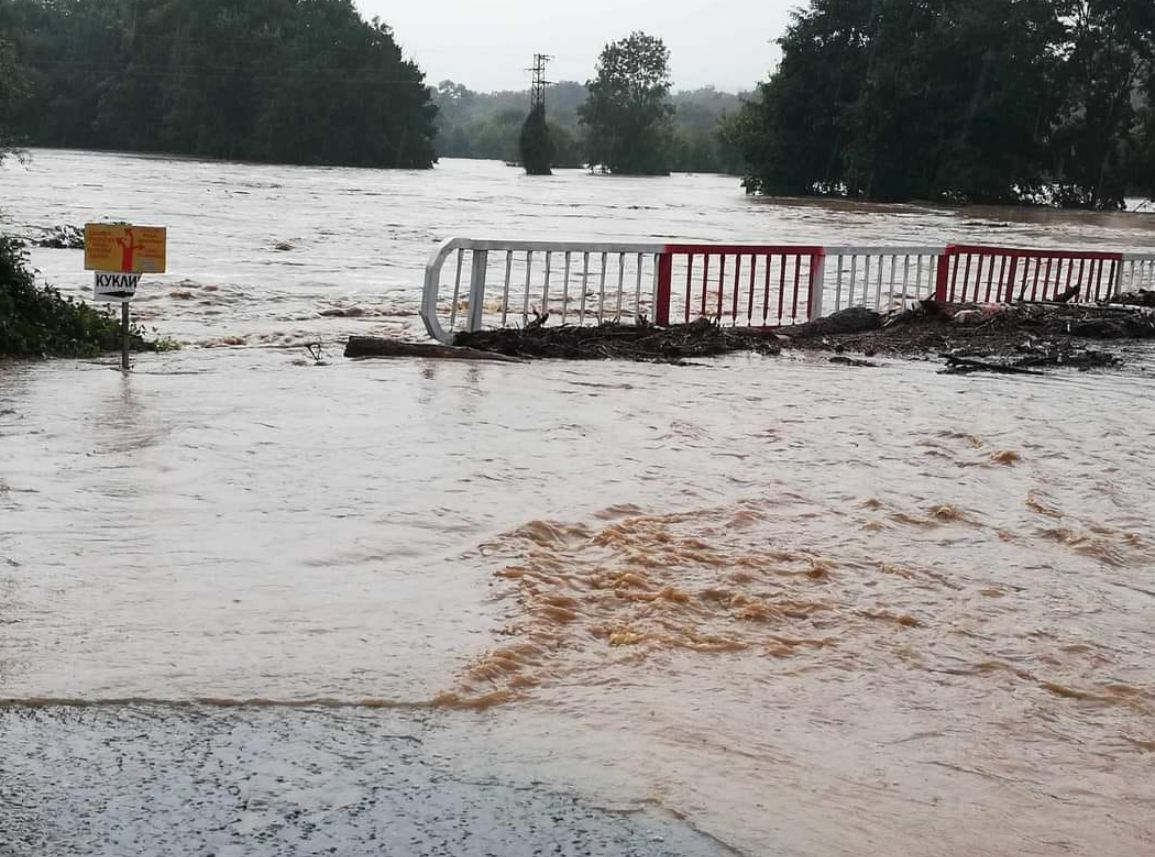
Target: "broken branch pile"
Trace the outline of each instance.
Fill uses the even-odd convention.
[[[1057,365],[1086,368],[1116,365],[1119,357],[1087,347],[1087,341],[1155,339],[1155,315],[1140,308],[1033,303],[1002,305],[948,304],[926,299],[911,309],[890,317],[876,316],[876,323],[870,327],[867,311],[861,309],[844,311],[856,323],[828,333],[821,326],[838,323],[843,313],[792,328],[781,328],[778,333],[790,339],[790,347],[808,350],[857,351],[907,357],[938,355],[959,358],[996,358],[1001,362],[980,367],[957,360],[949,361],[950,371],[972,371],[996,366],[1030,368]]]
[[[495,352],[512,357],[556,358],[576,360],[621,359],[657,362],[679,362],[687,359],[709,357],[740,351],[751,351],[763,354],[778,354],[781,346],[777,339],[760,332],[722,327],[707,319],[669,327],[658,327],[641,320],[636,325],[606,324],[595,327],[568,326],[546,327],[542,318],[521,329],[499,329],[457,334],[454,345]]]
[[[612,323],[595,326],[546,326],[546,315],[519,329],[497,329],[457,334],[452,347],[413,344],[370,337],[352,337],[346,356],[411,356],[509,359],[546,358],[577,360],[621,359],[673,363],[743,351],[775,355],[786,349],[836,352],[835,361],[852,366],[873,365],[841,356],[845,352],[945,359],[947,373],[984,371],[1029,374],[1045,366],[1064,366],[1082,369],[1115,366],[1122,362],[1117,353],[1091,348],[1089,342],[1155,340],[1155,312],[1144,304],[1155,299],[1155,293],[1138,293],[1117,299],[1112,305],[1072,305],[1059,303],[947,304],[929,298],[902,312],[884,315],[862,307],[850,308],[804,324],[773,329],[731,328],[706,318],[687,324],[660,328],[642,319],[631,325]]]

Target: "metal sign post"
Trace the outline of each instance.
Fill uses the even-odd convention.
[[[128,300],[121,303],[122,313],[121,319],[122,325],[122,342],[121,365],[122,371],[128,372],[130,368],[129,354],[130,342],[130,325],[129,304]]]
[[[94,297],[96,301],[121,303],[122,346],[121,367],[124,372],[130,369],[130,303],[134,298],[142,273],[165,273],[167,233],[164,227],[144,227],[116,224],[87,224],[85,228],[85,270],[95,270]]]

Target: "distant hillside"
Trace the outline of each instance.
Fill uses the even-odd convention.
[[[452,81],[442,81],[435,91],[434,102],[439,108],[437,123],[439,134],[435,144],[439,157],[516,160],[518,132],[529,110],[529,90],[480,93]],[[743,96],[707,88],[673,93],[671,100],[675,108],[673,123],[672,168],[677,172],[719,172],[739,174],[742,170],[741,158],[720,137],[718,132],[723,119],[738,114]],[[584,84],[567,80],[550,86],[546,95],[547,114],[557,149],[559,166],[582,166],[581,130],[576,109],[586,100],[587,92]]]

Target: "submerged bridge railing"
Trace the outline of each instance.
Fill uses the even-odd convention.
[[[635,323],[640,317],[664,325],[709,318],[727,326],[769,328],[799,323],[860,305],[879,311],[904,308],[932,295],[942,300],[974,302],[1049,301],[1060,297],[1083,302],[1107,301],[1124,292],[1155,288],[1155,254],[1008,248],[971,245],[923,246],[859,246],[683,244],[513,241],[454,238],[433,252],[426,269],[421,314],[430,336],[447,344],[461,331],[524,326],[532,322],[554,325],[568,324]]]

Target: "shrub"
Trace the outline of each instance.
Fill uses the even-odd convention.
[[[121,349],[121,322],[111,312],[65,297],[52,287],[37,287],[21,242],[0,235],[0,356],[19,356],[90,357]],[[145,341],[139,328],[130,329],[130,347],[134,350],[156,350],[156,345]]]

